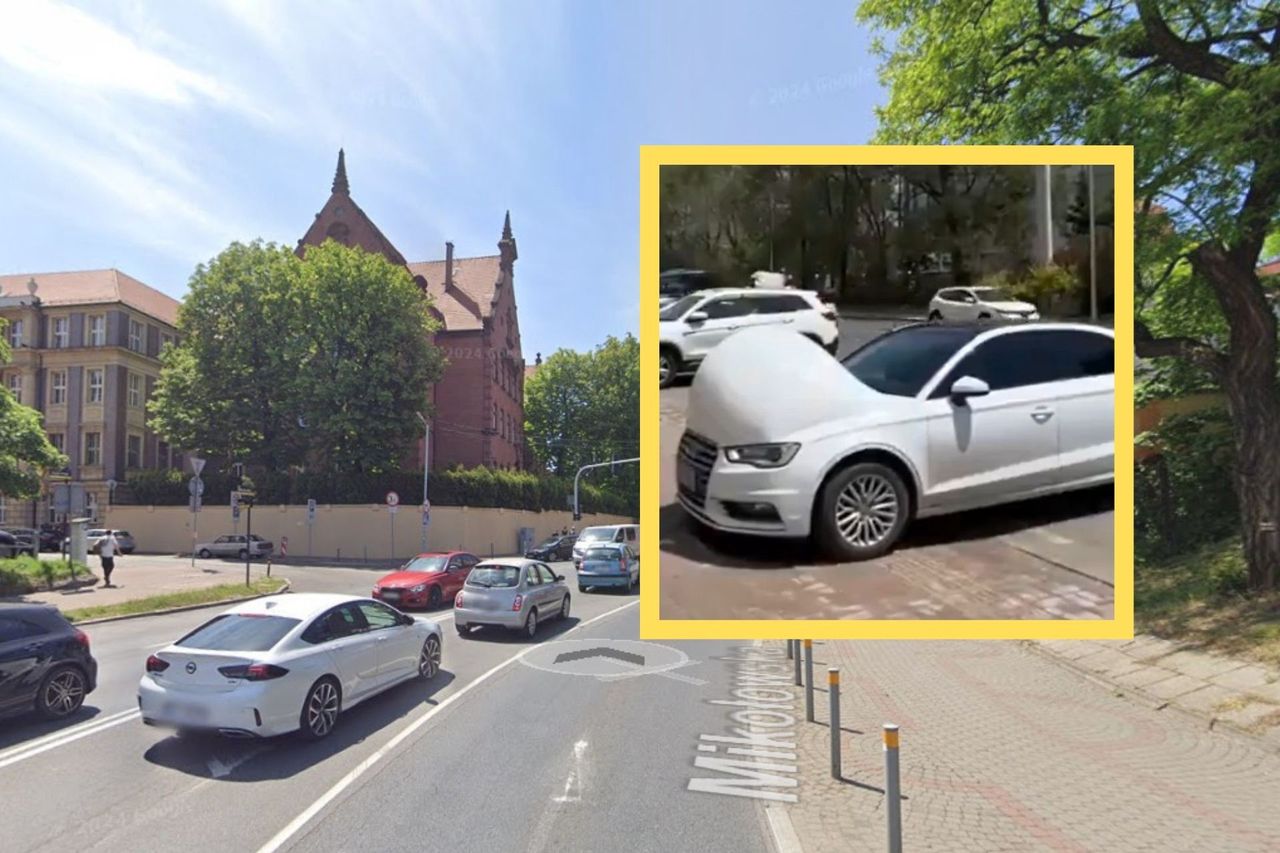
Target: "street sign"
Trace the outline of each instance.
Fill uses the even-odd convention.
[[[189,488],[189,494],[193,496],[202,496],[204,492],[204,483],[198,476],[190,478],[188,486]]]
[[[315,499],[308,499],[307,504],[307,525],[313,525],[315,521],[317,504]]]
[[[389,504],[389,512],[394,516],[398,511],[398,504]]]
[[[233,490],[230,494],[230,505],[233,510],[238,510],[240,502],[240,495],[238,491]]]
[[[206,464],[206,460],[198,457],[191,457],[190,461],[192,466],[193,472],[196,478],[199,478]]]
[[[199,513],[202,507],[202,498],[198,495],[194,495],[189,498],[189,510],[193,513]]]
[[[240,517],[240,507],[237,503],[231,507],[231,515],[233,521],[238,521]]]
[[[399,495],[394,491],[389,491],[386,496],[386,504],[390,507],[396,507],[399,503]]]
[[[68,484],[60,484],[55,486],[53,491],[54,511],[60,513],[70,513],[70,488]]]

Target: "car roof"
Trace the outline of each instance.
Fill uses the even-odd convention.
[[[58,608],[53,605],[39,602],[0,602],[0,615],[17,616],[22,614],[39,615],[47,615],[53,613],[60,614]]]
[[[427,557],[449,557],[457,555],[471,555],[471,552],[465,551],[455,550],[453,551],[429,552],[422,552],[415,555],[412,559]]]
[[[360,601],[370,601],[365,597],[332,593],[287,593],[264,597],[241,603],[229,609],[225,613],[268,615],[279,616],[289,618],[304,619],[314,616],[330,608],[341,604]]]
[[[524,567],[535,564],[542,563],[543,561],[520,557],[500,558],[494,558],[482,560],[475,568],[494,566]]]

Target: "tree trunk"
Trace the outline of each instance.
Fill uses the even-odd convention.
[[[1230,322],[1230,345],[1221,374],[1233,428],[1236,454],[1235,486],[1241,510],[1243,551],[1248,565],[1248,587],[1254,591],[1275,590],[1280,559],[1280,444],[1280,392],[1276,385],[1277,319],[1251,265],[1245,265],[1218,246],[1206,243],[1190,253],[1192,268],[1209,282],[1221,307]]]

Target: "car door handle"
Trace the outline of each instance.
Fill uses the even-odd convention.
[[[1054,415],[1055,411],[1049,407],[1042,406],[1035,409],[1031,412],[1032,419],[1041,424],[1045,423]]]

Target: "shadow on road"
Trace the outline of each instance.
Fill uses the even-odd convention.
[[[907,552],[916,548],[993,538],[1047,525],[1114,511],[1114,488],[1108,485],[1038,499],[916,521],[910,525],[894,552]],[[784,569],[832,562],[822,556],[805,540],[730,535],[706,528],[691,519],[677,503],[662,506],[659,516],[661,551],[692,561],[742,569]]]
[[[71,727],[89,722],[103,715],[102,710],[87,702],[79,710],[64,719],[58,720],[46,720],[31,712],[21,715],[0,719],[0,751],[59,732]]]

